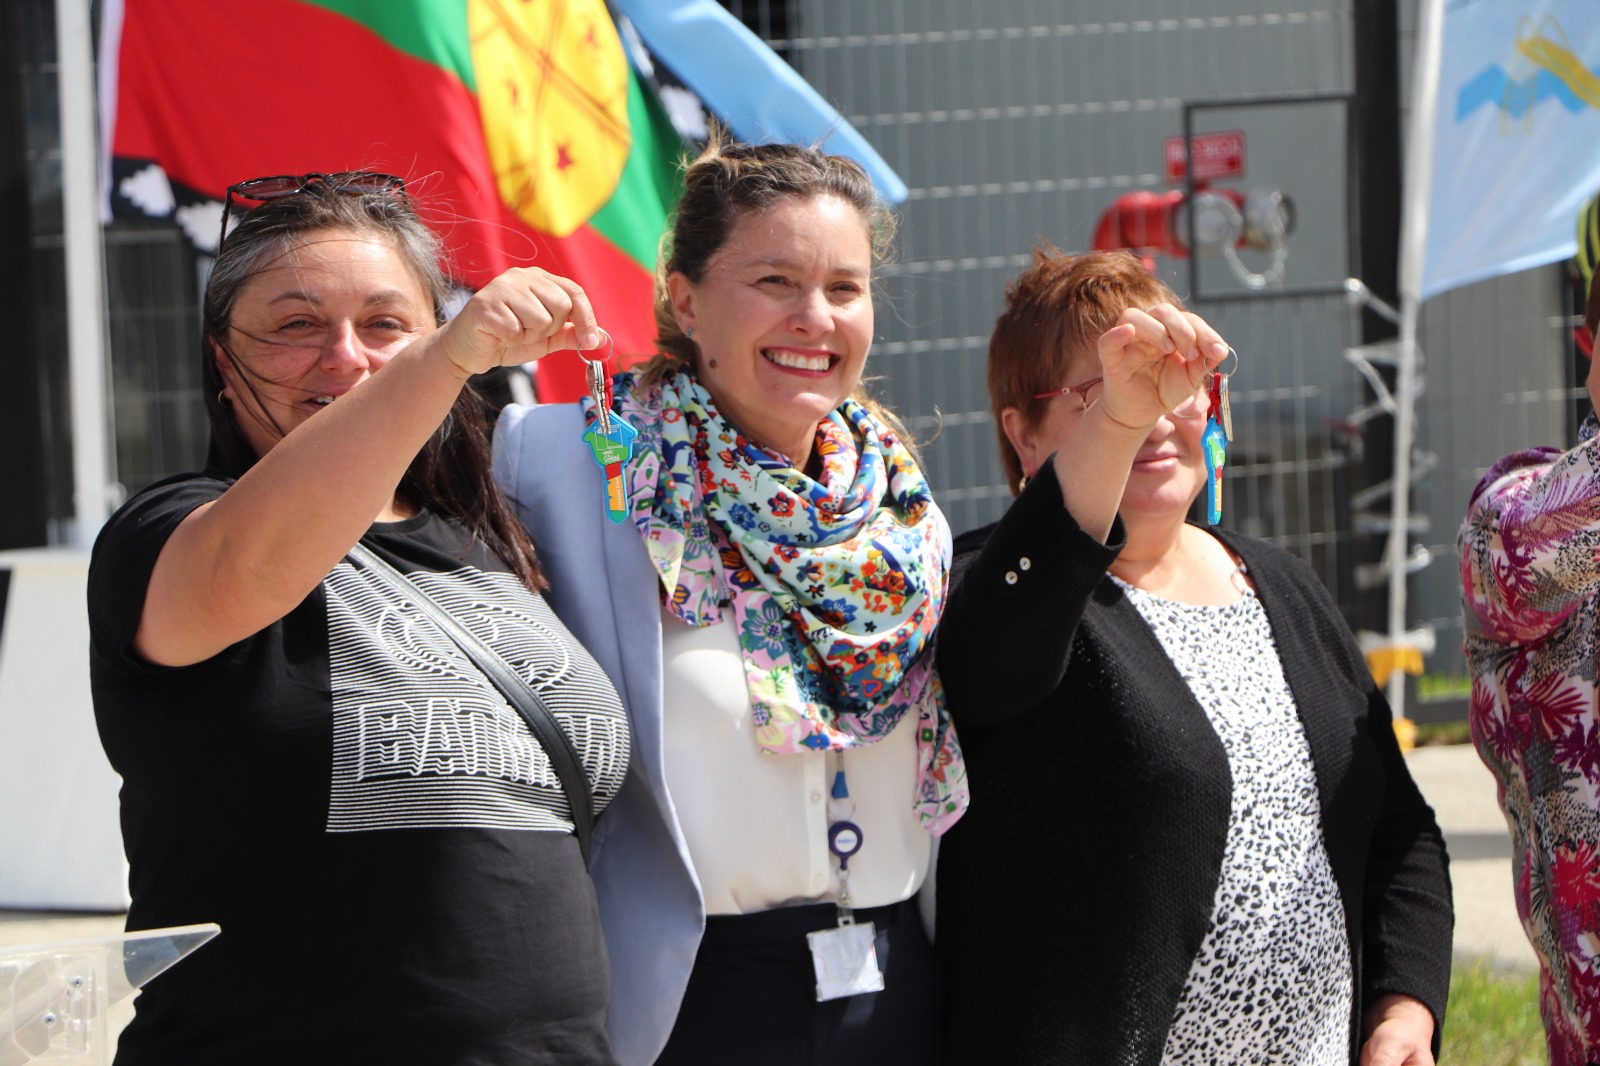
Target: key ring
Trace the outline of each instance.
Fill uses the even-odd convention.
[[[597,419],[602,435],[609,435],[611,431],[611,408],[613,401],[612,385],[605,368],[614,351],[614,343],[608,331],[597,327],[597,331],[604,339],[607,354],[597,359],[590,359],[585,350],[578,349],[578,355],[584,361],[588,388],[595,402]],[[599,346],[588,351],[601,350]]]
[[[1214,372],[1222,374],[1224,378],[1231,377],[1237,370],[1240,360],[1238,353],[1231,345],[1228,349],[1228,354],[1218,366]],[[1233,360],[1233,368],[1224,372],[1221,368],[1224,362],[1225,364],[1230,356]]]
[[[599,359],[590,359],[585,350],[579,349],[578,354],[586,363],[603,365],[609,361],[614,352],[614,343],[608,331],[596,326],[596,330],[604,340],[604,344],[607,350],[607,354]],[[586,351],[598,351],[600,346],[596,347]]]
[[[614,344],[609,333],[596,327],[607,343],[607,355],[592,359],[581,348],[577,352],[584,362],[594,414],[594,421],[585,425],[581,437],[604,476],[603,497],[607,516],[612,523],[621,523],[627,519],[630,509],[624,466],[632,458],[634,442],[640,432],[621,414],[612,411],[615,400],[613,381],[606,371],[607,360],[614,351]],[[598,344],[592,351],[601,351]]]

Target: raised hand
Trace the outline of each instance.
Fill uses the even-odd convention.
[[[1116,326],[1104,333],[1097,342],[1104,381],[1098,403],[1106,416],[1128,429],[1145,431],[1161,417],[1192,397],[1207,382],[1207,374],[1224,360],[1229,350],[1218,334],[1199,316],[1162,303],[1146,311],[1131,308],[1123,312]]]
[[[591,349],[601,344],[597,321],[588,297],[577,283],[536,268],[515,268],[504,272],[473,295],[456,317],[425,342],[437,347],[465,377],[500,366],[526,363],[563,349]]]

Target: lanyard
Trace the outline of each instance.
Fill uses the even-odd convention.
[[[829,805],[829,850],[838,859],[840,889],[837,903],[838,927],[810,932],[807,937],[817,978],[817,1002],[883,990],[886,985],[878,961],[875,923],[869,921],[857,922],[852,909],[848,883],[849,861],[862,847],[863,835],[860,827],[848,819],[855,809],[849,795],[842,751],[836,751],[834,780]]]
[[[839,903],[840,925],[853,924],[848,882],[849,876],[849,860],[860,851],[864,841],[864,835],[860,827],[848,818],[854,813],[854,803],[849,794],[842,749],[835,752],[835,771],[829,807],[830,821],[828,832],[828,847],[839,863]]]

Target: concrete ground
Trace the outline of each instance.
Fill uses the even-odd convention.
[[[1446,837],[1455,906],[1454,954],[1458,959],[1489,957],[1498,967],[1533,972],[1538,964],[1517,916],[1512,891],[1509,831],[1497,802],[1494,779],[1470,744],[1419,748],[1406,757],[1413,776],[1433,808]]]
[[[1497,967],[1531,971],[1537,964],[1516,916],[1511,887],[1509,835],[1497,804],[1493,779],[1469,745],[1422,748],[1407,756],[1412,773],[1435,810],[1448,841],[1455,900],[1455,954],[1458,959],[1489,957]],[[122,930],[122,915],[0,911],[0,955],[9,947],[115,934]],[[112,1029],[118,1032],[132,1015],[131,1000],[112,1010]]]

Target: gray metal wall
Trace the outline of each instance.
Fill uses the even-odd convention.
[[[1125,190],[1164,189],[1162,140],[1183,134],[1184,104],[1233,98],[1347,92],[1351,87],[1350,17],[1345,4],[1214,0],[1200,16],[1192,3],[1096,0],[1070,5],[1004,0],[984,4],[803,0],[788,50],[803,73],[873,141],[913,190],[903,209],[899,262],[886,273],[887,301],[874,358],[887,398],[925,435],[938,434],[925,451],[940,500],[958,529],[994,519],[1010,498],[1001,480],[984,385],[985,346],[1007,280],[1027,265],[1033,243],[1047,237],[1065,250],[1086,250],[1100,213]],[[1335,426],[1361,401],[1358,381],[1341,354],[1357,339],[1352,311],[1338,296],[1193,302],[1233,343],[1244,359],[1233,390],[1237,439],[1230,465],[1229,522],[1285,544],[1314,562],[1332,587],[1339,587],[1340,504],[1346,442]],[[1285,285],[1295,287],[1342,281],[1348,271],[1344,109],[1337,104],[1318,107],[1232,108],[1197,116],[1196,129],[1246,129],[1249,184],[1275,185],[1296,198],[1302,218]],[[1190,292],[1187,262],[1162,259],[1159,267],[1181,294],[1221,296],[1242,291],[1219,263],[1204,263],[1199,294]]]
[[[1143,0],[940,2],[800,0],[782,48],[803,73],[875,144],[911,187],[873,358],[882,394],[927,438],[926,460],[940,500],[958,530],[994,519],[1006,505],[983,378],[986,343],[1006,279],[1028,265],[1030,247],[1043,236],[1071,251],[1087,248],[1096,219],[1113,197],[1130,189],[1163,189],[1161,141],[1182,133],[1184,104],[1300,93],[1348,93],[1353,89],[1352,8],[1339,0]],[[1197,293],[1182,262],[1162,260],[1161,272],[1224,332],[1245,359],[1233,389],[1238,437],[1230,463],[1229,524],[1280,543],[1311,561],[1348,612],[1355,598],[1355,537],[1348,503],[1367,434],[1348,417],[1371,398],[1343,351],[1361,340],[1354,309],[1339,297],[1215,299],[1241,290],[1218,262],[1203,263]],[[1439,633],[1422,696],[1458,696],[1462,672],[1454,534],[1471,485],[1495,457],[1529,443],[1566,442],[1572,429],[1573,387],[1563,278],[1554,267],[1477,285],[1428,303],[1420,332],[1428,376],[1419,409],[1419,450],[1437,454],[1439,467],[1419,482],[1412,502],[1428,523],[1419,537],[1435,560],[1411,582],[1411,624],[1431,623]],[[1358,260],[1345,235],[1349,219],[1344,114],[1338,106],[1210,109],[1197,114],[1196,130],[1245,128],[1250,170],[1241,185],[1270,184],[1289,192],[1300,208],[1286,286],[1316,286],[1343,278]],[[1402,5],[1401,47],[1407,91],[1415,2]]]
[[[1411,625],[1431,624],[1437,632],[1437,649],[1429,658],[1419,696],[1462,715],[1469,685],[1460,651],[1462,637],[1456,532],[1472,488],[1488,467],[1505,453],[1536,445],[1569,446],[1576,443],[1576,421],[1589,405],[1572,354],[1566,266],[1524,272],[1447,293],[1424,304],[1420,341],[1426,361],[1426,392],[1418,405],[1418,447],[1438,458],[1438,468],[1418,485],[1413,506],[1430,521],[1429,531],[1416,538],[1430,549],[1434,562],[1413,579]]]

